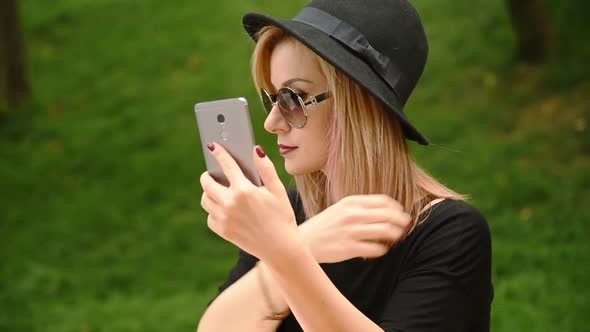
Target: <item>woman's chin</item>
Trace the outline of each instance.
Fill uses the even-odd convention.
[[[286,160],[285,163],[285,169],[287,173],[293,176],[298,176],[306,174],[306,173],[300,166],[300,165],[295,164],[291,161]]]
[[[287,173],[293,176],[299,176],[309,174],[321,169],[322,168],[316,167],[310,167],[313,165],[306,165],[299,163],[295,162],[295,160],[290,160],[286,159],[285,162],[285,169]]]

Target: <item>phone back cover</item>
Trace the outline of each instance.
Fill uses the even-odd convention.
[[[218,163],[209,152],[206,146],[208,142],[215,142],[223,146],[234,158],[242,170],[244,174],[251,182],[257,186],[261,185],[260,179],[255,167],[252,152],[254,144],[254,137],[246,100],[243,98],[233,98],[229,99],[199,103],[195,105],[195,112],[203,151],[208,171],[213,177],[225,186],[229,186],[229,183]],[[225,119],[222,124],[218,120],[218,115],[222,115]]]

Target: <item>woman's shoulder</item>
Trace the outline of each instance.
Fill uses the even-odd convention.
[[[405,244],[415,258],[416,263],[437,261],[441,263],[448,264],[469,260],[474,263],[482,259],[487,262],[491,257],[491,233],[487,220],[479,209],[465,201],[446,199],[433,206],[433,207],[424,221],[415,227],[412,233],[404,240]]]
[[[489,225],[487,220],[480,210],[471,204],[463,200],[444,199],[432,207],[429,212],[426,212],[426,217],[416,228],[416,230],[427,231],[432,231],[440,229],[456,229],[464,231],[470,229],[489,233]]]

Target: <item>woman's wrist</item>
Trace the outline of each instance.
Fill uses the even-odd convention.
[[[275,269],[274,265],[283,266],[286,259],[290,259],[292,255],[297,255],[303,248],[307,249],[307,246],[301,236],[298,227],[294,226],[295,227],[284,227],[278,231],[273,233],[272,239],[268,239],[265,243],[260,243],[260,249],[253,253],[253,255],[266,265],[268,273],[272,275],[270,271]]]
[[[282,320],[289,316],[291,312],[285,301],[282,303],[277,304],[276,302],[280,302],[273,299],[271,292],[271,285],[270,279],[269,272],[266,268],[263,263],[259,261],[257,264],[258,270],[258,277],[259,285],[261,289],[264,300],[266,302],[269,314],[264,317],[265,320]]]

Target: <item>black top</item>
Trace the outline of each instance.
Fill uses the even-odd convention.
[[[489,331],[491,303],[493,298],[493,287],[491,281],[491,237],[487,222],[477,209],[465,202],[446,199],[434,206],[428,218],[414,229],[408,237],[398,243],[384,256],[369,260],[358,258],[336,263],[319,264],[327,275],[342,294],[363,313],[387,332],[414,331]],[[253,268],[258,259],[241,250],[239,260],[230,273],[226,282],[219,289],[220,293]],[[289,197],[295,212],[298,224],[304,222],[303,208],[296,190],[289,190]],[[277,332],[303,331],[294,316],[290,315],[282,323]]]

